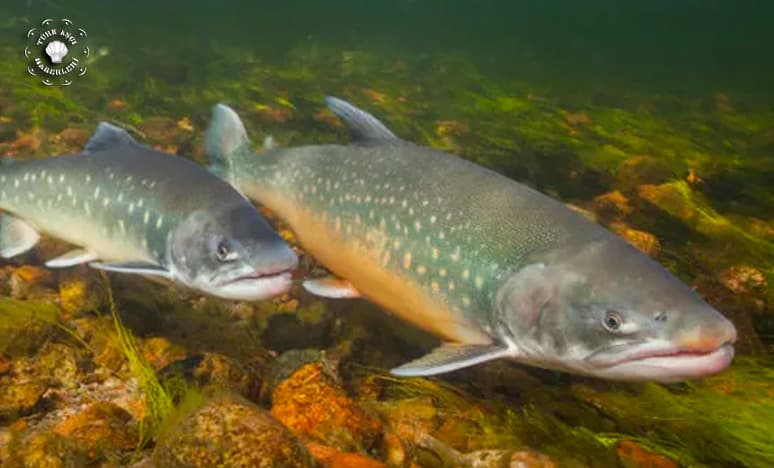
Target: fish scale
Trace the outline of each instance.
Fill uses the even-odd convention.
[[[661,266],[617,236],[546,195],[454,155],[401,140],[373,116],[339,99],[327,98],[327,104],[348,126],[355,144],[272,148],[260,155],[253,154],[243,125],[233,110],[217,104],[205,141],[205,152],[213,162],[213,169],[251,198],[267,206],[288,223],[305,249],[336,276],[305,281],[306,290],[325,297],[365,297],[413,324],[440,336],[445,342],[430,353],[391,371],[398,376],[434,375],[504,357],[535,366],[612,379],[673,381],[719,372],[731,362],[736,331],[731,323]]]

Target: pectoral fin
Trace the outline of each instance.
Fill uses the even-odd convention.
[[[136,262],[114,263],[109,263],[93,262],[88,264],[93,268],[113,272],[158,276],[168,279],[172,279],[172,276],[169,270],[167,270],[160,266],[149,262]]]
[[[448,372],[471,366],[488,361],[510,356],[512,352],[504,347],[497,345],[467,345],[446,343],[422,357],[391,370],[392,375],[407,377],[412,376],[429,376]]]
[[[346,280],[332,276],[329,276],[312,280],[307,280],[303,282],[303,287],[309,292],[318,296],[330,298],[357,298],[361,296],[358,290],[350,283]]]
[[[29,224],[21,219],[5,214],[0,215],[0,256],[7,258],[13,257],[29,250],[39,241],[40,236],[36,230]]]
[[[63,268],[94,261],[98,258],[95,253],[82,249],[74,249],[62,255],[47,261],[45,265],[50,268]]]

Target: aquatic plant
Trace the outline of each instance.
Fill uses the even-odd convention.
[[[105,279],[109,307],[114,327],[116,343],[127,362],[131,374],[137,381],[142,394],[145,411],[139,425],[140,448],[145,446],[152,439],[156,436],[164,421],[172,414],[174,407],[173,399],[168,389],[163,386],[157,377],[155,371],[147,362],[139,348],[136,340],[130,331],[124,326],[118,313],[109,282]]]

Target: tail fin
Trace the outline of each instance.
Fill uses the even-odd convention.
[[[205,155],[209,161],[211,170],[234,186],[234,160],[241,155],[245,155],[251,152],[251,145],[244,126],[241,120],[234,110],[223,104],[217,104],[213,109],[210,124],[205,135],[204,147]]]

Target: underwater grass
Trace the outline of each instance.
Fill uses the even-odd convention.
[[[82,346],[93,353],[93,349],[76,333],[59,321],[60,311],[56,305],[44,301],[30,300],[19,300],[7,297],[0,297],[0,353],[11,352],[19,348],[23,351],[33,351],[38,348],[52,336],[39,328],[40,325],[46,325],[62,332]]]
[[[115,331],[116,343],[128,363],[130,372],[137,381],[143,395],[145,414],[139,423],[140,442],[138,446],[138,450],[142,448],[155,437],[166,419],[173,413],[174,407],[172,395],[161,383],[157,377],[155,371],[146,360],[140,350],[136,340],[132,334],[123,324],[117,310],[112,291],[106,275],[102,275],[105,279],[109,306]]]

